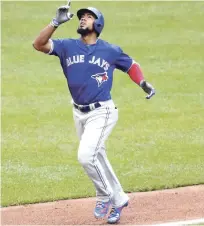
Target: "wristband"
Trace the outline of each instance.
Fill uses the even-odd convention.
[[[54,27],[55,28],[56,28],[60,25],[58,21],[54,18],[53,19],[50,23],[50,25]]]

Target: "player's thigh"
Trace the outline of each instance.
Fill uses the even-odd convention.
[[[105,107],[100,109],[96,109],[96,111],[93,111],[89,118],[86,121],[86,123],[84,127],[84,131],[81,138],[81,145],[86,146],[95,150],[99,149],[100,147],[104,145],[106,140],[112,131],[117,122],[118,118],[118,110],[115,108]]]
[[[76,114],[75,109],[73,109],[73,118],[76,130],[77,135],[80,141],[82,135],[84,131],[84,126],[82,122],[82,118],[81,120],[80,115]]]

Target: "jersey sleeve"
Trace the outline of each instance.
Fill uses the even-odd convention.
[[[47,53],[50,55],[54,55],[60,57],[62,55],[63,47],[63,39],[50,39],[51,44],[51,48],[49,52]]]
[[[121,48],[118,47],[118,51],[117,58],[115,62],[115,64],[116,68],[124,72],[128,72],[128,71],[130,68],[133,62],[133,59],[128,55],[123,52]]]

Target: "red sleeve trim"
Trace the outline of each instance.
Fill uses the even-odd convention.
[[[140,82],[145,79],[144,78],[143,74],[139,65],[135,63],[134,62],[130,68],[127,73],[128,73],[130,77],[136,84],[140,85]]]

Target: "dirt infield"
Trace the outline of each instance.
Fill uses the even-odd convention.
[[[120,222],[121,225],[137,225],[152,224],[168,222],[190,220],[200,218],[204,218],[204,185],[200,185],[194,186],[159,191],[147,192],[138,192],[129,194],[130,200],[129,206],[124,209]],[[49,203],[33,204],[31,205],[1,208],[1,225],[106,225],[106,219],[96,220],[93,215],[93,211],[95,204],[95,198],[87,198],[89,199],[67,200]]]

